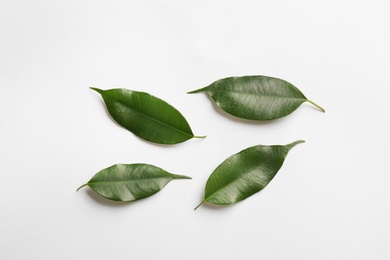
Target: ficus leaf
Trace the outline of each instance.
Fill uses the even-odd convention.
[[[303,140],[299,140],[285,146],[279,145],[270,146],[260,145],[247,148],[229,157],[216,168],[210,176],[206,184],[205,191],[205,195],[204,199],[195,209],[205,202],[220,205],[229,205],[243,200],[263,189],[274,177],[281,167],[290,149],[297,144],[304,142]]]
[[[312,104],[325,113],[324,109],[306,98],[300,90],[290,83],[281,79],[265,76],[244,76],[242,77],[231,77],[222,79],[214,82],[208,86],[194,91],[188,92],[189,94],[203,92],[208,93],[218,106],[226,112],[237,117],[253,120],[269,120],[283,117],[291,113],[299,107],[302,103],[306,101]]]
[[[179,111],[166,102],[145,92],[140,92],[124,89],[117,89],[103,90],[95,88],[90,88],[101,94],[108,110],[113,119],[119,124],[141,138],[151,142],[162,144],[175,144],[180,143],[192,138],[204,138],[204,136],[194,136],[194,135],[187,121]]]
[[[118,201],[132,201],[142,199],[150,196],[161,190],[167,183],[173,179],[191,179],[189,176],[172,174],[158,167],[147,164],[117,164],[100,171],[91,178],[91,180],[77,189],[78,190],[84,186],[88,186],[102,196],[108,199]]]

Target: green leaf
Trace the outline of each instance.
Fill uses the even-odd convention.
[[[203,92],[207,92],[219,107],[228,113],[237,117],[253,120],[269,120],[283,117],[291,113],[299,107],[305,101],[309,102],[315,106],[323,112],[325,112],[324,109],[308,99],[302,94],[300,90],[290,83],[281,79],[265,76],[245,76],[241,77],[230,77],[219,80],[204,88],[189,92],[189,94]]]
[[[172,174],[156,166],[145,164],[117,164],[102,170],[93,176],[90,181],[77,189],[78,190],[84,186],[88,186],[105,198],[116,201],[132,201],[142,199],[150,196],[161,190],[167,183],[173,179],[191,179],[189,176]]]
[[[109,112],[113,119],[119,124],[141,138],[151,142],[162,144],[173,144],[180,143],[192,138],[204,138],[204,136],[194,136],[194,135],[188,123],[181,113],[169,104],[162,100],[147,93],[128,90],[126,89],[118,89],[102,90],[95,88],[90,88],[101,94]]]
[[[217,167],[210,176],[206,184],[205,193],[205,198],[195,209],[205,202],[220,205],[229,205],[243,200],[263,189],[273,178],[281,167],[290,149],[297,144],[304,142],[303,140],[299,140],[290,144],[284,146],[280,145],[269,146],[259,145],[248,148],[228,158]]]

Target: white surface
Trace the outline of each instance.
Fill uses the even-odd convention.
[[[388,160],[389,153],[390,19],[386,1],[194,1],[42,1],[0,1],[0,210],[0,259],[300,259],[390,259],[390,176]],[[287,118],[265,123],[253,123],[237,121],[217,111],[204,94],[186,95],[187,91],[203,87],[220,78],[258,74],[283,78],[296,85],[306,96],[326,109],[325,115],[306,103]],[[307,141],[292,150],[278,174],[265,190],[229,208],[202,207],[192,211],[202,198],[205,182],[216,166],[229,156],[249,146],[260,144],[286,144],[299,139]],[[90,85],[104,89],[118,87],[148,92],[167,101],[183,113],[196,135],[208,135],[205,140],[195,139],[174,146],[164,147],[144,142],[116,124],[107,115],[100,96],[89,89]],[[76,192],[76,188],[87,181],[98,171],[114,163],[150,163],[175,173],[190,175],[194,179],[172,181],[159,193],[145,200],[129,204],[112,203],[97,196],[88,187]]]

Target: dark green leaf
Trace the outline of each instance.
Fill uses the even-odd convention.
[[[187,140],[199,136],[194,136],[189,124],[179,111],[164,101],[147,93],[121,89],[102,90],[95,88],[90,88],[101,94],[109,112],[115,121],[125,128],[132,132],[136,135],[144,139],[155,143],[166,144],[174,144],[183,142]]]
[[[299,107],[303,102],[308,101],[325,113],[325,110],[313,102],[309,100],[302,94],[300,90],[287,81],[281,79],[265,76],[244,76],[242,77],[231,77],[219,80],[204,88],[189,92],[190,93],[207,92],[221,109],[237,117],[253,120],[269,120],[283,117],[291,113]]]
[[[229,205],[243,200],[263,189],[273,178],[281,167],[290,149],[297,144],[304,142],[300,140],[284,146],[279,145],[269,146],[259,145],[248,148],[228,158],[217,167],[210,176],[206,184],[204,200],[195,209],[205,202],[220,205]]]
[[[142,199],[150,196],[161,190],[167,183],[173,179],[191,179],[189,176],[172,174],[162,169],[152,165],[144,164],[117,164],[102,170],[92,177],[92,179],[87,183],[81,186],[78,190],[85,186],[90,186],[95,192],[108,199],[118,201],[132,201]]]

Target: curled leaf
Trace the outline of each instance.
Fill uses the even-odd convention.
[[[229,205],[243,200],[263,189],[274,177],[281,167],[290,149],[296,145],[305,141],[300,140],[284,146],[280,145],[269,146],[259,145],[247,148],[229,157],[216,168],[210,176],[206,184],[205,191],[205,195],[204,199],[195,209],[205,202],[220,205]]]
[[[303,102],[307,101],[315,106],[323,112],[325,112],[324,109],[306,98],[300,90],[290,83],[281,79],[265,76],[244,76],[242,77],[230,77],[219,80],[204,88],[189,92],[189,94],[203,92],[207,92],[219,107],[226,112],[237,117],[253,120],[269,120],[283,117],[291,113],[299,107]]]
[[[108,199],[118,201],[132,201],[142,199],[150,196],[161,190],[167,183],[173,179],[191,179],[189,176],[172,174],[158,167],[147,164],[117,164],[100,171],[92,177],[89,182],[81,186],[78,190],[84,186],[88,186],[102,196]]]
[[[102,90],[95,88],[90,88],[101,94],[109,112],[113,119],[119,124],[141,138],[151,142],[162,144],[173,144],[180,143],[195,137],[200,138],[194,135],[187,121],[179,111],[166,102],[145,92],[140,92],[124,89],[118,89]]]

